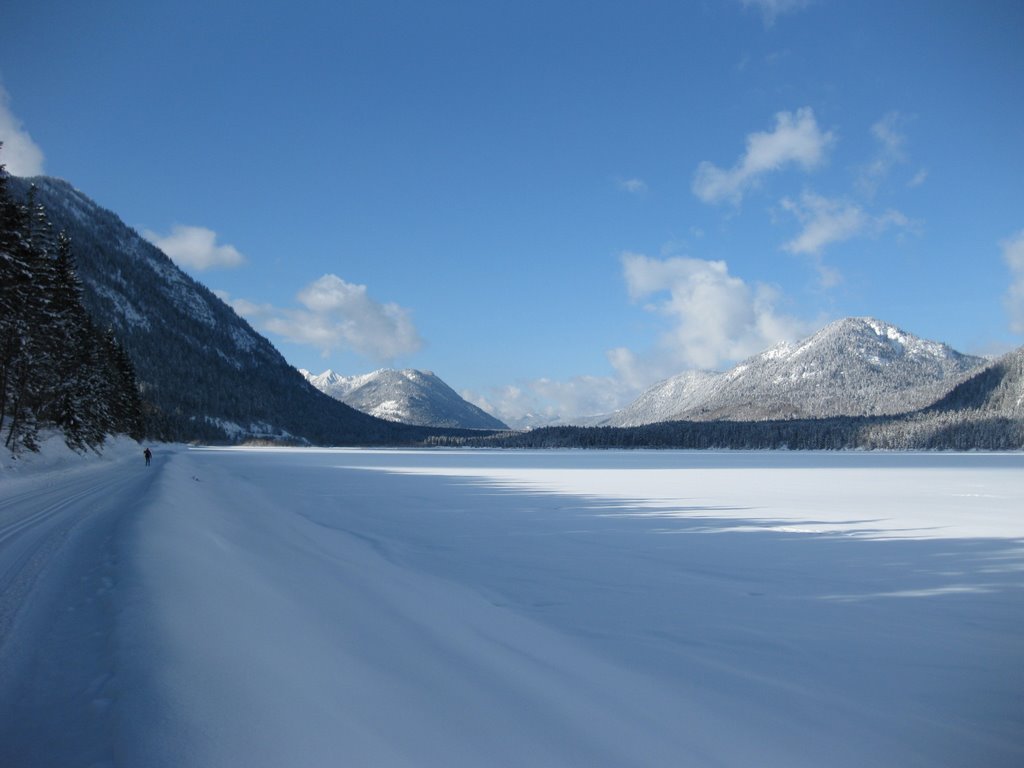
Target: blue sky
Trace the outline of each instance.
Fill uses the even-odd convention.
[[[836,0],[704,0],[700,2],[386,2],[193,2],[5,0],[0,31],[0,131],[10,172],[64,177],[150,238],[267,335],[296,367],[354,374],[385,366],[430,368],[463,394],[509,419],[528,411],[574,415],[613,409],[656,380],[689,368],[721,369],[780,340],[798,337],[842,316],[872,315],[965,352],[994,353],[1024,344],[1024,5],[1019,2],[840,2]]]

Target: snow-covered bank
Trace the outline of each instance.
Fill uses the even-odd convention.
[[[38,580],[53,587],[77,573],[76,613],[45,610],[53,598],[24,593],[35,619],[9,627],[0,661],[18,660],[17,684],[0,674],[0,702],[9,713],[30,696],[32,717],[73,724],[93,763],[138,766],[482,766],[1012,766],[1024,761],[1024,514],[1024,455],[819,454],[257,450],[159,450],[151,473],[136,464],[97,465],[87,489],[110,489],[86,504],[100,522],[67,539],[68,573],[51,565]],[[0,757],[32,753],[25,765],[52,765],[71,748],[46,742],[47,724],[10,722],[0,733]],[[1,559],[21,537],[11,521],[29,514],[24,482],[19,497],[0,487]],[[67,653],[79,671],[30,675],[31,641],[49,625],[58,629],[42,647],[48,655]],[[104,638],[72,654],[74,635]]]
[[[21,478],[31,477],[38,474],[71,471],[84,468],[88,469],[98,464],[114,462],[131,457],[137,457],[140,462],[143,448],[138,442],[126,436],[108,437],[100,451],[89,449],[74,451],[66,445],[63,435],[55,431],[42,438],[39,452],[22,451],[15,455],[7,450],[0,451],[0,481],[6,482]]]

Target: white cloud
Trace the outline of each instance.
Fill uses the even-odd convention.
[[[874,157],[866,166],[861,168],[856,181],[857,189],[868,198],[873,197],[880,185],[889,174],[893,166],[907,162],[906,137],[900,129],[905,120],[899,112],[891,112],[871,126],[871,132],[879,146]]]
[[[265,304],[261,305],[243,300],[225,300],[240,314],[260,329],[277,335],[291,342],[313,346],[326,356],[336,349],[348,349],[380,363],[388,363],[401,356],[412,354],[422,348],[424,342],[413,324],[410,311],[394,303],[381,303],[370,297],[366,286],[349,283],[334,274],[327,274],[305,287],[296,297],[303,308],[280,308]]]
[[[759,352],[779,341],[796,338],[808,329],[805,324],[775,310],[780,297],[775,288],[760,284],[752,286],[729,273],[726,262],[677,257],[661,260],[628,252],[621,257],[629,296],[635,301],[655,299],[646,308],[669,319],[672,327],[662,336],[654,350],[641,356],[627,349],[610,350],[609,358],[623,382],[648,385],[654,381],[690,368],[714,369],[727,362],[734,362]]]
[[[776,114],[776,124],[772,132],[760,132],[747,135],[746,152],[731,169],[724,170],[707,161],[701,162],[696,171],[692,186],[693,192],[706,203],[720,203],[726,201],[738,204],[747,190],[756,184],[759,178],[769,172],[778,170],[788,165],[797,165],[806,170],[811,170],[822,163],[827,149],[834,141],[834,135],[819,128],[811,108],[805,106],[794,113],[780,112]]]
[[[782,208],[792,213],[804,226],[799,235],[783,245],[783,249],[791,253],[818,256],[829,245],[863,235],[877,235],[890,228],[913,230],[917,225],[899,211],[891,209],[881,214],[875,215],[868,213],[862,206],[848,200],[828,198],[805,191],[797,201],[786,197],[781,202]]]
[[[903,117],[896,111],[889,113],[871,126],[871,133],[882,146],[883,154],[896,160],[902,160],[905,156],[904,148],[906,143],[906,137],[898,130],[903,121]]]
[[[242,265],[245,261],[244,257],[233,245],[220,245],[216,243],[217,236],[214,231],[204,227],[175,225],[170,234],[165,236],[149,230],[144,231],[143,236],[161,250],[179,266],[200,271],[216,267],[234,267]]]
[[[627,404],[638,394],[637,390],[627,388],[621,380],[606,376],[578,376],[564,381],[542,378],[499,387],[493,387],[482,393],[467,391],[459,393],[468,401],[487,411],[513,427],[535,426],[558,421],[610,413]]]
[[[1011,281],[1005,300],[1005,304],[1010,317],[1010,328],[1015,333],[1024,333],[1024,229],[1000,242],[1003,258],[1010,271]]]
[[[618,186],[620,190],[636,195],[646,193],[648,190],[648,186],[643,180],[636,178],[629,178],[631,179],[619,180],[618,182]]]
[[[848,200],[827,198],[805,191],[798,200],[784,198],[781,202],[782,208],[793,214],[803,226],[802,231],[793,239],[783,244],[782,248],[790,253],[808,256],[819,275],[819,285],[823,288],[833,288],[842,281],[841,273],[836,268],[826,265],[821,259],[825,248],[833,244],[861,236],[877,236],[885,231],[893,228],[905,231],[914,231],[919,225],[899,211],[892,209],[880,214],[871,214],[861,206]]]
[[[274,307],[268,304],[258,304],[242,298],[232,298],[226,291],[220,290],[213,290],[212,292],[225,303],[232,307],[238,315],[247,319],[254,323],[271,316],[277,311]]]
[[[11,112],[9,104],[9,95],[0,83],[0,142],[4,143],[0,151],[0,163],[4,164],[11,175],[24,177],[42,175],[44,171],[44,155],[39,146],[35,143],[18,118]]]
[[[910,180],[907,184],[908,187],[913,188],[920,186],[925,182],[929,174],[928,168],[921,168]]]
[[[783,245],[783,249],[795,254],[818,255],[828,245],[848,239],[860,234],[868,228],[871,218],[859,205],[848,201],[827,198],[805,191],[798,201],[786,197],[781,202],[782,207],[794,215],[803,225],[803,229],[798,236]]]
[[[742,4],[745,8],[753,8],[761,12],[765,25],[769,27],[773,25],[777,17],[785,13],[793,12],[802,9],[810,4],[810,0],[740,0]]]

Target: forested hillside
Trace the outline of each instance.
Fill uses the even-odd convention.
[[[749,422],[730,421],[666,422],[635,427],[547,427],[525,432],[505,433],[482,437],[431,437],[430,445],[453,447],[482,447],[526,449],[581,448],[631,449],[635,448],[713,450],[988,450],[999,451],[1024,449],[1024,420],[992,414],[953,411],[941,414],[917,414],[900,417],[840,417],[825,419],[795,419]]]
[[[45,177],[26,179],[9,177],[11,196],[24,201],[31,193],[36,205],[43,206],[57,229],[66,232],[74,246],[82,280],[82,301],[97,325],[112,328],[135,367],[146,412],[145,433],[153,438],[173,441],[238,442],[255,439],[322,445],[409,443],[425,439],[431,431],[384,421],[357,411],[317,391],[270,344],[212,292],[180,270],[170,259],[117,217],[62,180]]]
[[[83,288],[76,270],[74,244],[64,231],[53,226],[34,189],[21,199],[12,198],[8,174],[0,165],[0,419],[4,447],[13,452],[36,449],[39,430],[52,426],[62,431],[69,446],[76,449],[100,447],[107,435],[122,433],[140,437],[143,431],[142,408],[134,369],[112,328],[95,324],[83,304]]]
[[[61,429],[72,447],[99,446],[107,434],[122,433],[177,441],[240,442],[254,440],[324,445],[401,444],[567,447],[990,449],[1024,449],[1024,350],[1018,350],[969,374],[979,362],[869,318],[841,320],[795,348],[771,350],[719,377],[731,387],[720,386],[712,373],[688,379],[682,393],[700,414],[633,427],[555,427],[499,434],[410,426],[364,414],[318,391],[235,312],[124,223],[65,182],[49,178],[21,179],[0,173],[0,408],[3,442],[11,450],[34,447],[40,429],[50,425]],[[886,414],[900,392],[922,396],[932,390],[939,401],[919,404],[910,414]],[[645,409],[656,410],[678,404],[680,391],[663,388]],[[710,392],[725,405],[711,409]],[[693,388],[704,391],[697,406]],[[392,400],[390,390],[373,394]]]
[[[775,449],[826,450],[857,449],[906,450],[1024,450],[1024,346],[990,363],[933,405],[902,415],[744,421],[669,421],[632,427],[548,427],[525,432],[465,438],[433,438],[430,443],[438,445],[518,448],[660,448],[754,450]]]
[[[1005,355],[994,362],[977,375],[962,383],[935,404],[931,410],[939,412],[952,412],[968,410],[982,412],[992,412],[1009,417],[1024,417],[1024,346]]]

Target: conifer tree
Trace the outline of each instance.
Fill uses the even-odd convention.
[[[111,432],[125,434],[139,439],[143,436],[142,401],[135,371],[129,357],[115,336],[113,329],[108,328],[101,338],[100,352],[111,394],[110,401],[110,422],[109,427]]]
[[[14,410],[13,404],[19,378],[20,364],[24,356],[24,343],[29,330],[23,309],[31,302],[32,272],[25,235],[27,214],[24,206],[20,206],[10,197],[5,167],[0,163],[0,417],[5,417]]]
[[[45,220],[33,221],[29,208],[15,204],[8,196],[5,169],[0,173],[4,178],[2,190],[4,199],[0,204],[4,213],[2,242],[8,245],[3,255],[5,267],[3,278],[3,360],[1,377],[3,381],[2,412],[5,417],[5,445],[13,450],[21,446],[34,450],[38,431],[37,406],[44,397],[43,384],[36,362],[46,366],[47,358],[40,326],[45,324],[48,301],[48,277],[44,255],[33,245],[32,230],[42,233],[45,228]]]
[[[61,429],[69,446],[78,450],[100,446],[108,434],[125,433],[142,437],[141,401],[132,364],[112,333],[100,334],[84,307],[82,286],[75,267],[71,242],[64,234],[55,232],[32,187],[24,205],[11,198],[6,171],[0,164],[0,431],[9,450],[36,449],[39,430],[46,425]]]

